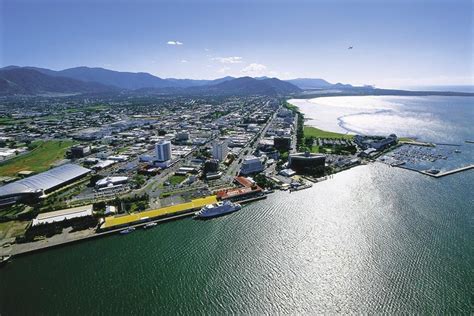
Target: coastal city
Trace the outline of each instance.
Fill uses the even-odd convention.
[[[165,98],[140,104],[124,100],[98,102],[88,99],[63,102],[49,100],[47,108],[41,99],[26,111],[20,106],[7,105],[2,108],[2,123],[0,134],[2,160],[0,167],[1,181],[0,192],[2,239],[0,252],[5,262],[12,256],[112,233],[128,234],[137,228],[151,228],[159,222],[187,217],[204,218],[225,214],[240,209],[240,205],[265,198],[276,190],[297,191],[306,189],[340,171],[374,160],[388,149],[398,145],[398,136],[373,137],[325,132],[304,125],[304,115],[284,99],[261,96],[257,97],[230,97],[217,100],[206,98]],[[211,209],[210,216],[202,212],[206,207]]]
[[[79,0],[0,0],[0,316],[35,315],[473,315],[474,132],[473,0],[440,1],[288,0],[271,1],[155,0],[85,1]]]

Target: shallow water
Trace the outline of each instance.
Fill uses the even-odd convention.
[[[453,97],[431,96],[423,97],[401,96],[354,96],[350,97],[326,97],[311,99],[293,99],[288,102],[298,106],[305,115],[307,120],[306,124],[330,131],[345,133],[355,133],[373,135],[386,135],[394,133],[401,137],[415,137],[425,141],[445,143],[457,143],[474,138],[473,124],[474,120],[474,97]]]

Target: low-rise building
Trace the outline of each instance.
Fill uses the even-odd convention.
[[[91,147],[87,145],[75,145],[77,146],[72,146],[70,150],[70,156],[73,158],[81,158],[86,156],[90,154],[91,152]]]
[[[306,152],[300,153],[290,154],[288,160],[288,167],[294,171],[299,174],[320,174],[324,173],[325,159],[325,155],[315,153]]]
[[[129,179],[127,178],[129,177],[121,176],[110,176],[112,177],[108,177],[101,179],[96,182],[95,186],[97,189],[107,187],[111,187],[121,185],[127,183]]]
[[[93,214],[93,204],[67,209],[60,210],[46,213],[42,213],[38,215],[32,222],[32,226],[44,225],[53,223],[66,221],[79,218],[86,217],[91,217]]]
[[[360,148],[364,150],[369,148],[373,148],[378,151],[383,150],[387,148],[396,144],[398,140],[397,136],[394,134],[392,134],[387,137],[371,136],[355,135],[354,137],[354,141]]]

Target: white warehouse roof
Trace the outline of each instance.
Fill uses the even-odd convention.
[[[89,173],[92,170],[73,164],[66,164],[61,166],[57,167],[30,177],[13,182],[0,187],[0,197],[22,194],[29,193],[33,193],[39,190],[47,191],[69,181]]]
[[[33,218],[32,226],[36,226],[42,224],[48,224],[81,217],[92,216],[93,212],[93,204],[67,209],[66,209],[45,213],[39,214],[34,220]]]

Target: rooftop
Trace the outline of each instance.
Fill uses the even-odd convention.
[[[92,215],[93,208],[92,204],[73,208],[66,209],[45,213],[39,214],[34,220],[33,218],[32,226],[36,226],[42,224],[47,224],[55,222],[60,222],[64,220],[81,217],[90,216]]]
[[[86,174],[90,172],[90,170],[74,164],[66,164],[32,176],[0,187],[0,197],[5,196],[26,193],[33,193],[39,190],[47,190]]]

